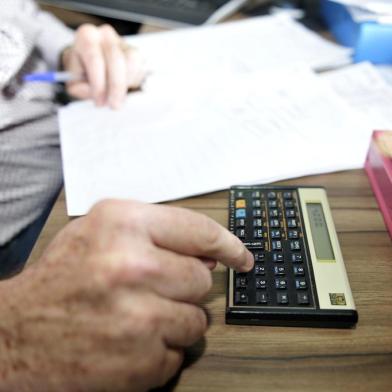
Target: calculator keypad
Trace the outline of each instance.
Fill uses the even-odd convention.
[[[244,243],[253,254],[255,259],[255,267],[247,274],[234,272],[234,304],[238,306],[307,307],[314,306],[311,288],[311,272],[308,265],[305,251],[304,236],[297,192],[293,190],[240,189],[242,190],[234,190],[231,216],[233,217],[232,230]]]

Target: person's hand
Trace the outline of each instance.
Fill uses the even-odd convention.
[[[182,362],[184,348],[193,344],[203,335],[207,327],[206,314],[198,305],[212,285],[210,269],[217,260],[240,271],[249,271],[254,265],[253,257],[238,239],[221,226],[205,216],[183,209],[124,201],[104,201],[95,206],[88,216],[71,222],[55,239],[38,262],[25,270],[21,275],[0,284],[1,303],[0,344],[1,390],[22,392],[117,391],[143,391],[164,384],[176,373]]]
[[[115,109],[119,108],[130,88],[134,89],[139,88],[145,77],[145,68],[143,59],[139,52],[126,44],[110,25],[105,25],[98,27],[88,24],[84,24],[76,31],[74,44],[63,51],[62,58],[62,65],[65,71],[69,71],[77,76],[84,76],[85,81],[74,81],[67,83],[67,92],[74,97],[81,99],[87,99],[92,98],[98,106],[107,105]]]

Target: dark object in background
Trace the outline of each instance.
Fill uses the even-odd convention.
[[[188,25],[200,25],[206,23],[215,23],[233,14],[246,4],[249,0],[113,0],[109,1],[105,0],[39,0],[42,4],[60,7],[62,8],[79,12],[85,12],[94,15],[108,17],[130,21],[166,27],[172,27]]]
[[[100,18],[104,24],[105,23],[109,24],[116,30],[118,34],[123,36],[126,35],[132,35],[137,34],[141,26],[141,24],[139,23],[120,20],[107,17],[100,17]]]

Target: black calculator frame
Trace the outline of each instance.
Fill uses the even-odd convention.
[[[338,309],[330,310],[324,309],[320,309],[317,297],[317,289],[314,279],[314,274],[312,266],[308,243],[308,239],[305,225],[302,225],[303,236],[303,240],[306,244],[305,251],[308,263],[314,302],[314,307],[307,308],[279,307],[260,306],[254,307],[229,306],[230,296],[234,295],[230,290],[230,268],[227,269],[226,312],[226,324],[249,325],[257,325],[280,326],[303,327],[340,328],[354,328],[358,320],[358,314],[356,310]],[[317,188],[326,189],[321,186],[275,186],[254,185],[250,186],[231,186],[229,193],[229,210],[230,212],[231,195],[231,191],[247,191],[251,190],[270,191],[293,191],[298,192],[298,189],[309,188]],[[303,213],[301,203],[298,203],[297,209],[303,218]],[[234,233],[234,228],[231,227],[230,220],[231,217],[229,212],[228,223],[229,230]]]

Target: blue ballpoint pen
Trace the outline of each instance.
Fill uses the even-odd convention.
[[[34,73],[25,75],[22,79],[26,82],[35,82],[58,83],[64,83],[72,81],[79,81],[86,80],[85,75],[79,75],[73,74],[69,72],[43,72],[41,73]]]

